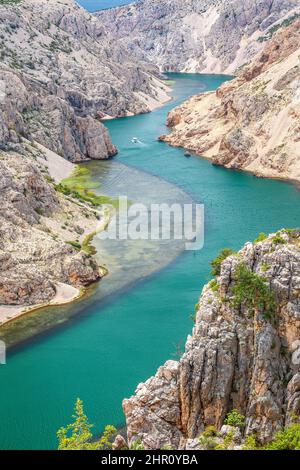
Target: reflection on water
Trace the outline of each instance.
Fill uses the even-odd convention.
[[[184,242],[180,240],[162,240],[158,241],[144,240],[100,240],[96,237],[93,242],[97,249],[97,261],[108,268],[109,274],[99,283],[89,288],[85,298],[68,305],[44,308],[28,314],[2,328],[1,336],[9,346],[25,341],[36,335],[56,327],[66,325],[66,322],[76,315],[84,313],[88,306],[94,303],[99,305],[99,301],[123,289],[128,285],[141,280],[170,263],[184,248]],[[189,195],[177,187],[155,176],[150,175],[113,160],[98,162],[90,162],[85,164],[90,168],[93,180],[101,183],[98,192],[112,197],[127,196],[129,201],[141,203],[147,206],[153,203],[164,203],[171,204],[176,203],[185,204],[193,202]]]

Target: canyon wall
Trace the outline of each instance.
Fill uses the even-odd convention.
[[[176,146],[182,146],[194,151],[199,155],[209,158],[216,164],[252,172],[260,176],[300,180],[300,98],[299,94],[300,74],[300,20],[296,19],[287,27],[282,27],[265,45],[264,49],[242,70],[237,78],[226,83],[213,93],[206,93],[192,97],[169,114],[168,124],[172,129],[171,134],[160,137],[162,140]]]
[[[204,440],[200,439],[205,431],[214,429],[219,436],[215,441],[224,442],[221,436],[234,432],[229,448],[241,448],[247,435],[255,436],[260,445],[270,441],[277,431],[299,419],[300,411],[300,367],[299,362],[300,314],[299,303],[300,281],[300,232],[283,230],[261,241],[246,244],[241,251],[226,258],[221,264],[216,278],[205,286],[196,309],[196,316],[193,334],[188,337],[184,354],[179,361],[169,361],[159,369],[156,375],[143,384],[139,385],[134,396],[123,403],[127,424],[128,441],[131,445],[139,440],[146,449],[158,449],[170,446],[175,449],[202,449]],[[224,425],[226,415],[234,409],[245,417],[245,425],[240,429]]]
[[[46,166],[43,162],[45,158],[44,154],[28,142],[22,154],[11,151],[7,153],[0,151],[0,181],[1,201],[0,224],[0,305],[28,306],[47,302],[55,298],[60,283],[79,288],[101,279],[100,268],[90,254],[78,249],[72,241],[77,242],[79,247],[85,236],[95,230],[99,221],[95,210],[56,191]]]
[[[149,111],[167,99],[166,87],[160,80],[158,71],[153,65],[140,65],[113,38],[99,21],[71,0],[17,0],[0,4],[0,189],[1,193],[0,232],[0,305],[2,309],[8,306],[30,306],[48,302],[56,298],[62,286],[80,288],[101,279],[101,270],[88,250],[83,247],[86,237],[95,231],[103,213],[97,212],[93,204],[65,194],[56,184],[73,170],[70,162],[80,162],[91,159],[105,159],[114,155],[117,150],[101,120],[107,117],[125,116]]]
[[[132,53],[136,55],[140,60],[149,61],[159,66],[162,71],[217,73],[235,73],[236,69],[249,61],[263,46],[264,41],[269,38],[281,23],[300,13],[300,5],[299,0],[199,0],[144,0],[121,7],[101,11],[95,14],[112,33],[115,38]]]
[[[0,73],[1,89],[5,87],[4,96],[0,104],[0,137],[2,145],[11,140],[15,142],[20,134],[35,140],[72,161],[108,158],[116,153],[116,148],[112,145],[107,131],[101,122],[102,118],[125,116],[149,111],[167,99],[166,86],[157,78],[158,74],[154,66],[139,65],[111,35],[97,19],[80,7],[72,0],[30,0],[0,5]]]

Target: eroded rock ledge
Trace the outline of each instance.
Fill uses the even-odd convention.
[[[237,68],[250,60],[263,46],[263,40],[271,36],[273,30],[284,21],[289,20],[295,13],[299,13],[299,0],[144,0],[127,5],[100,11],[96,14],[103,24],[108,28],[119,43],[125,46],[140,60],[150,61],[159,66],[162,71],[216,73],[235,73]]]
[[[64,196],[55,190],[46,168],[40,161],[41,152],[28,143],[25,156],[14,152],[6,153],[0,151],[0,192],[1,196],[0,231],[0,305],[13,306],[27,306],[46,303],[53,299],[56,295],[58,284],[62,283],[78,288],[88,285],[100,279],[101,275],[98,264],[87,252],[76,250],[76,242],[80,245],[86,234],[95,231],[99,222],[95,210],[89,207]]]
[[[300,181],[300,130],[299,126],[300,112],[299,85],[300,20],[295,20],[289,27],[281,28],[266,45],[263,51],[249,65],[244,68],[236,79],[223,85],[215,92],[195,96],[169,113],[168,124],[172,129],[171,134],[160,137],[163,141],[195,151],[199,155],[209,158],[215,163],[230,168],[242,169],[260,176],[295,180]]]
[[[171,446],[176,449],[200,448],[198,437],[210,425],[226,434],[223,424],[227,413],[236,408],[247,419],[241,440],[254,433],[261,444],[271,440],[276,432],[291,423],[300,413],[300,364],[295,358],[299,352],[300,328],[300,231],[283,231],[271,235],[263,242],[247,243],[240,252],[225,259],[221,265],[220,274],[217,279],[204,287],[199,303],[193,334],[187,340],[185,352],[179,362],[169,361],[159,369],[156,375],[137,387],[136,394],[123,404],[126,417],[129,443],[140,440],[147,449],[156,449]],[[234,305],[233,292],[236,285],[238,268],[242,263],[247,269],[263,278],[275,301],[275,307],[270,316],[265,308],[251,308],[245,303]]]
[[[20,142],[20,135],[36,141],[69,160],[75,162],[91,159],[104,159],[115,155],[117,150],[111,141],[107,130],[101,122],[102,118],[126,116],[146,112],[168,100],[167,88],[163,82],[158,79],[158,70],[153,66],[138,64],[122,46],[116,43],[110,34],[96,18],[82,8],[73,0],[28,0],[0,5],[0,44],[1,52],[0,75],[0,147],[4,148]]]

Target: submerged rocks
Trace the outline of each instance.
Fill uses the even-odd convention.
[[[138,387],[135,395],[124,403],[129,443],[140,438],[147,449],[156,449],[170,444],[173,448],[201,448],[198,438],[207,429],[214,429],[221,444],[230,433],[234,446],[240,446],[245,437],[253,434],[261,444],[271,440],[276,432],[294,421],[295,416],[300,416],[299,385],[300,362],[293,355],[299,346],[300,334],[300,267],[299,232],[282,231],[268,237],[265,241],[247,244],[238,254],[230,256],[222,263],[220,274],[216,281],[205,286],[201,295],[193,335],[187,339],[185,352],[179,362],[169,361],[159,369],[156,375]],[[253,279],[261,279],[269,289],[275,303],[271,313],[253,299],[254,307],[244,301],[239,304],[235,303],[235,287],[240,281],[239,268],[242,264]],[[224,426],[225,417],[234,408],[245,417],[245,426],[234,430],[228,425]],[[255,298],[260,295],[258,290]]]

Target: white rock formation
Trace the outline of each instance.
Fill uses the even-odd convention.
[[[236,168],[248,171],[260,176],[300,180],[300,97],[299,93],[300,75],[299,57],[300,53],[300,21],[298,18],[290,26],[281,28],[265,46],[262,52],[257,55],[251,63],[242,70],[238,78],[221,86],[216,92],[194,96],[169,114],[168,123],[172,130],[170,134],[160,138],[174,146],[181,146],[194,151],[199,155],[209,158],[215,163],[230,168]]]
[[[159,66],[162,71],[222,73],[234,73],[237,68],[246,63],[261,49],[265,36],[269,37],[274,29],[285,20],[300,12],[300,4],[298,0],[148,0],[142,0],[132,4],[98,12],[97,16],[112,33],[125,46],[140,59],[147,60]]]
[[[185,352],[179,362],[169,361],[159,369],[156,375],[138,387],[135,395],[124,402],[129,444],[140,438],[146,449],[158,449],[170,444],[174,448],[201,448],[198,437],[209,426],[214,426],[223,439],[229,432],[228,426],[223,426],[226,414],[236,408],[246,419],[242,434],[236,429],[233,434],[233,441],[237,446],[246,435],[255,434],[260,443],[269,442],[277,431],[290,424],[295,418],[300,416],[300,361],[292,358],[299,344],[300,332],[300,307],[299,303],[300,281],[300,232],[281,231],[258,243],[247,243],[237,255],[230,256],[222,263],[220,273],[215,282],[204,287],[199,303],[193,335],[187,339]],[[250,271],[264,281],[265,289],[273,298],[274,306],[270,308],[271,303],[258,302],[261,291],[257,291],[251,302],[236,303],[234,289],[240,279],[237,273],[242,262]]]

